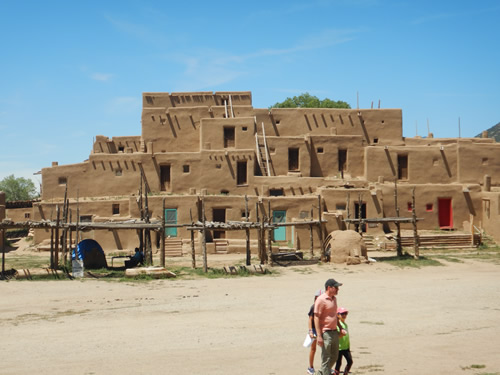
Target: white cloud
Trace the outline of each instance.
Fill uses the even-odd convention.
[[[112,74],[102,73],[93,73],[90,75],[91,79],[98,81],[104,81],[102,82],[109,81],[113,76]]]

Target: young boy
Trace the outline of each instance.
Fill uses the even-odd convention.
[[[335,367],[335,373],[340,375],[340,370],[342,363],[342,357],[346,357],[347,364],[344,370],[343,374],[346,375],[348,374],[352,366],[353,362],[350,350],[350,344],[348,326],[345,321],[348,314],[348,310],[342,307],[339,307],[337,312],[340,324],[346,333],[345,335],[340,337],[339,342],[339,352],[337,361]]]

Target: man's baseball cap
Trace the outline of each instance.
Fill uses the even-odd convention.
[[[325,284],[325,290],[329,287],[338,287],[343,285],[344,284],[340,283],[333,279],[328,279]]]

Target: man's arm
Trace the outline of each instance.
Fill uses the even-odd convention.
[[[322,327],[320,324],[319,318],[317,314],[315,312],[314,317],[315,327],[317,334],[317,341],[318,345],[323,346]]]

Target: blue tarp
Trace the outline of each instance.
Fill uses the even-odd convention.
[[[79,260],[83,260],[84,266],[86,268],[106,268],[107,264],[104,252],[102,248],[98,242],[92,239],[86,239],[78,243],[76,250],[77,255]],[[75,260],[75,252],[73,250],[72,259]]]

